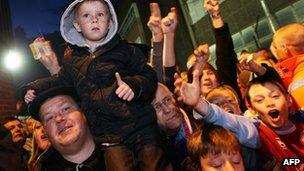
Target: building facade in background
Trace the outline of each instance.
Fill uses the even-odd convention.
[[[233,39],[236,52],[239,52],[244,49],[251,51],[257,50],[257,43],[255,43],[254,38],[255,32],[259,45],[263,48],[269,48],[273,33],[272,27],[273,25],[266,16],[271,15],[276,28],[293,22],[304,22],[304,0],[291,0],[287,1],[269,0],[220,0],[222,13],[223,18],[229,25]],[[161,1],[159,0],[160,7],[162,11],[162,16],[166,16],[172,6],[177,7],[179,14],[179,23],[176,40],[176,48],[177,60],[182,70],[186,69],[185,65],[187,57],[192,53],[194,47],[203,43],[207,43],[211,46],[212,58],[210,62],[214,65],[215,51],[215,41],[209,16],[203,8],[202,0],[175,0]],[[119,2],[118,12],[118,16],[121,26],[120,31],[124,31],[123,35],[129,40],[146,43],[150,44],[151,33],[146,25],[150,16],[149,5],[149,1],[143,2],[139,0],[124,0]],[[136,23],[140,29],[128,27],[125,25],[130,17],[140,22]],[[138,15],[130,15],[130,9],[135,6],[138,8]],[[269,14],[265,13],[265,8],[267,8]],[[135,26],[129,23],[129,25],[134,27]],[[263,7],[263,3],[267,7]]]
[[[16,104],[14,88],[13,87],[11,74],[3,67],[3,59],[6,52],[13,44],[13,35],[11,17],[9,4],[9,0],[1,0],[0,3],[0,115],[7,115],[16,114]]]

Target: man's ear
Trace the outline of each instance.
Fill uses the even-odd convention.
[[[73,22],[73,25],[78,32],[81,32],[81,29],[77,21],[75,19]]]

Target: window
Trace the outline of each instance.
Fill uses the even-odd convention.
[[[248,43],[252,41],[254,41],[253,35],[254,37],[253,30],[252,26],[250,26],[241,31],[241,34],[244,41],[244,43]]]
[[[197,22],[208,13],[204,10],[202,2],[202,0],[187,0],[186,3],[187,5],[189,10],[189,14],[192,21],[191,20],[191,24],[195,24]]]
[[[275,14],[277,17],[278,21],[280,25],[280,26],[284,26],[284,25],[292,23],[296,21],[296,19],[293,13],[293,10],[291,6],[289,6],[279,11]]]
[[[243,41],[240,33],[235,33],[237,34],[232,35],[233,43],[235,48],[239,47],[243,45]]]
[[[292,5],[294,9],[296,16],[299,22],[304,22],[304,9],[303,11],[304,7],[304,0],[299,0],[299,1],[295,3]]]
[[[271,30],[268,23],[266,19],[261,20],[258,24],[258,28],[257,30],[259,38],[261,38],[266,36],[270,34],[271,34]]]

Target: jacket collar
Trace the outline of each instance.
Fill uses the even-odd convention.
[[[63,157],[55,148],[51,147],[40,156],[38,160],[41,164],[42,163],[48,164],[50,160],[51,161],[56,161],[57,164],[64,167],[65,168],[76,169],[77,167],[82,168],[80,167],[85,167],[93,169],[97,165],[101,165],[97,163],[102,161],[98,159],[102,158],[101,157],[101,152],[99,152],[97,147],[95,145],[95,148],[93,152],[90,156],[90,157],[85,160],[84,162],[78,164],[67,160],[64,158]]]
[[[111,41],[110,41],[106,44],[97,48],[96,49],[94,52],[90,52],[89,48],[87,47],[80,47],[76,45],[69,45],[73,51],[71,55],[74,56],[88,56],[88,55],[92,57],[93,58],[97,57],[104,53],[109,51],[115,47],[122,41],[123,41],[119,35],[117,33],[112,39]]]

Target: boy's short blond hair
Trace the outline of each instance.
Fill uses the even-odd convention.
[[[105,6],[107,10],[106,11],[108,16],[109,14],[109,18],[111,18],[110,15],[111,15],[108,4],[103,0],[85,0],[79,3],[75,6],[75,20],[77,18],[78,14],[79,8],[83,3],[88,2],[99,1]]]

